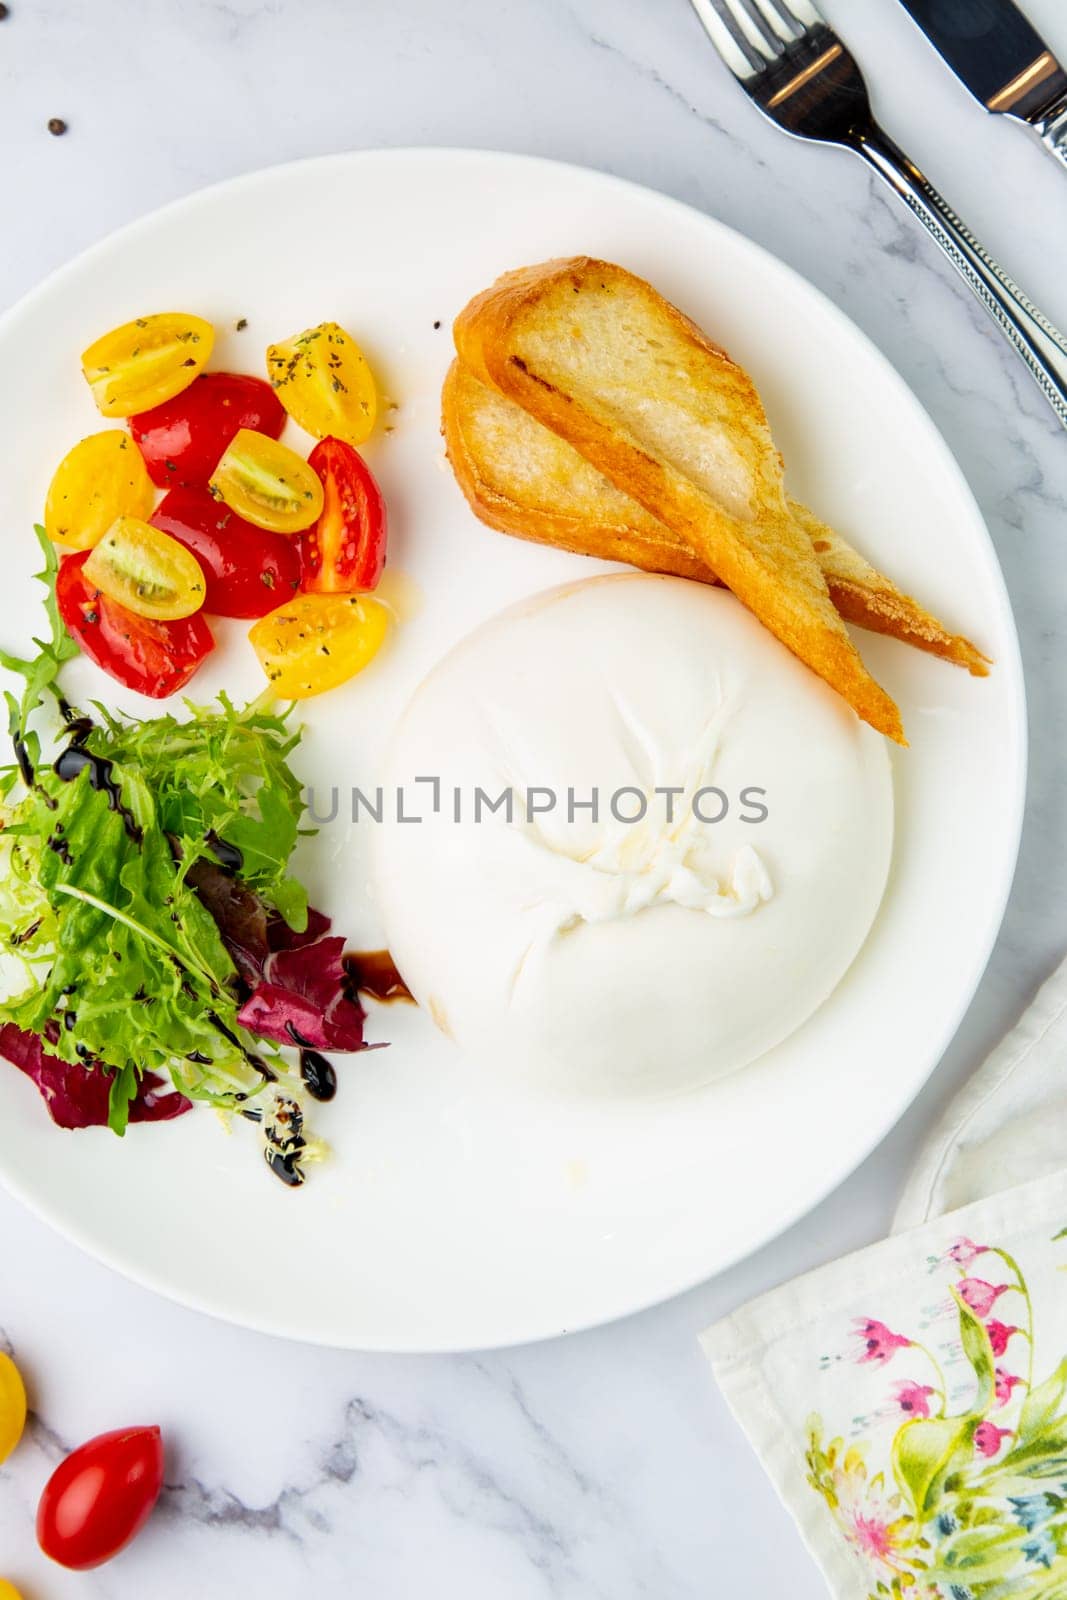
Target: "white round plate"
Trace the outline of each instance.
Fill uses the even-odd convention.
[[[849,321],[787,267],[707,216],[611,177],[536,160],[476,152],[412,150],[352,154],[265,171],[200,194],[125,229],[55,275],[0,322],[7,556],[0,600],[0,644],[19,650],[41,626],[34,523],[54,464],[72,442],[101,425],[79,371],[79,352],[101,331],[150,310],[189,309],[213,320],[219,332],[213,367],[261,372],[266,343],[327,318],[353,330],[395,406],[368,449],[391,509],[391,562],[421,590],[422,604],[364,676],[307,708],[300,768],[323,802],[331,786],[374,788],[384,739],[414,685],[456,639],[504,605],[547,586],[604,570],[604,565],[503,537],[473,519],[445,464],[438,429],[438,392],[451,354],[450,321],[467,299],[506,268],[586,251],[626,264],[690,313],[754,375],[788,466],[790,487],[896,580],[997,660],[985,682],[889,640],[862,636],[865,660],[899,701],[912,747],[894,754],[897,835],[891,881],[875,929],[843,985],[804,1028],[756,1065],[705,1091],[649,1104],[532,1102],[500,1073],[486,1080],[411,1007],[372,1008],[368,1034],[391,1048],[339,1061],[341,1094],[315,1117],[334,1154],[299,1193],[285,1190],[265,1170],[251,1126],[229,1130],[207,1110],[118,1141],[106,1131],[67,1134],[52,1127],[32,1085],[15,1070],[0,1070],[0,1176],[15,1194],[93,1255],[177,1300],[256,1328],[330,1345],[399,1351],[466,1349],[536,1339],[603,1322],[659,1301],[730,1265],[784,1229],[842,1180],[894,1123],[934,1067],[974,993],[1000,922],[1015,862],[1024,785],[1024,703],[1016,637],[1000,573],[977,508],[942,440],[904,383]],[[379,931],[365,881],[369,823],[333,822],[302,853],[311,895],[355,947],[374,947]],[[253,696],[263,685],[240,623],[230,625],[194,693]],[[151,712],[82,660],[68,671],[71,695]]]

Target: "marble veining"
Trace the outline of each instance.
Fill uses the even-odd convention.
[[[684,0],[468,0],[462,7],[272,0],[146,0],[133,11],[118,0],[13,0],[0,30],[0,124],[6,247],[0,259],[0,305],[8,305],[62,260],[138,213],[225,176],[305,154],[379,144],[472,144],[545,154],[611,170],[663,189],[722,218],[798,267],[865,329],[912,385],[950,442],[988,518],[1016,608],[1028,677],[1033,745],[1027,824],[1016,885],[996,954],[970,1013],[927,1090],[856,1176],[784,1237],[719,1279],[649,1314],[555,1344],[484,1356],[414,1360],[306,1350],[223,1326],[154,1298],[89,1261],[0,1193],[0,1347],[18,1352],[35,1411],[26,1444],[0,1472],[0,1570],[31,1600],[161,1600],[305,1592],[329,1600],[358,1593],[391,1600],[432,1593],[444,1600],[685,1600],[719,1594],[816,1600],[823,1587],[711,1382],[694,1342],[699,1327],[754,1293],[882,1233],[923,1128],[1010,1021],[1067,945],[1067,710],[1063,668],[1067,630],[1067,441],[1022,368],[921,230],[854,158],[793,143],[759,120],[712,56]],[[1067,326],[1062,264],[1067,178],[1021,130],[977,111],[928,50],[894,0],[826,0],[825,7],[864,63],[878,115],[1050,317]],[[106,1427],[155,1419],[171,1442],[164,1503],[144,1538],[117,1564],[79,1577],[49,1567],[36,1552],[31,1518],[42,1481],[68,1445]],[[1061,55],[1067,52],[1067,22],[1056,0],[1025,0],[1025,8]],[[45,132],[52,115],[70,123],[63,139]]]

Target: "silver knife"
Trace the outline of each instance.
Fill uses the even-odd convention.
[[[903,5],[960,80],[988,111],[1011,116],[1035,129],[1048,149],[1067,167],[1067,72],[1011,0],[900,0]]]

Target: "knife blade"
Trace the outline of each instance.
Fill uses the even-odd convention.
[[[1067,72],[1012,0],[900,0],[903,5],[960,80],[988,111],[1012,116],[1034,128],[1050,151],[1067,167]]]

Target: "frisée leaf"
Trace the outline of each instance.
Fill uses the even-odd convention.
[[[301,829],[303,790],[288,761],[301,736],[266,696],[240,710],[223,694],[211,707],[184,702],[185,716],[122,717],[95,703],[90,717],[68,705],[59,688],[60,667],[77,652],[55,608],[56,552],[41,529],[49,635],[26,660],[0,650],[0,665],[24,679],[22,697],[6,694],[15,761],[0,771],[0,1052],[35,1082],[54,1120],[68,1129],[106,1123],[121,1135],[129,1122],[170,1120],[199,1100],[247,1112],[247,1101],[293,1072],[278,1047],[302,1043],[283,1021],[299,1013],[308,1037],[345,1051],[363,1049],[363,1010],[340,961],[342,940],[324,938],[329,920],[308,909],[306,891],[288,866]],[[50,728],[38,729],[37,714],[50,693],[56,705]],[[249,997],[269,985],[274,1003],[248,1010]]]

